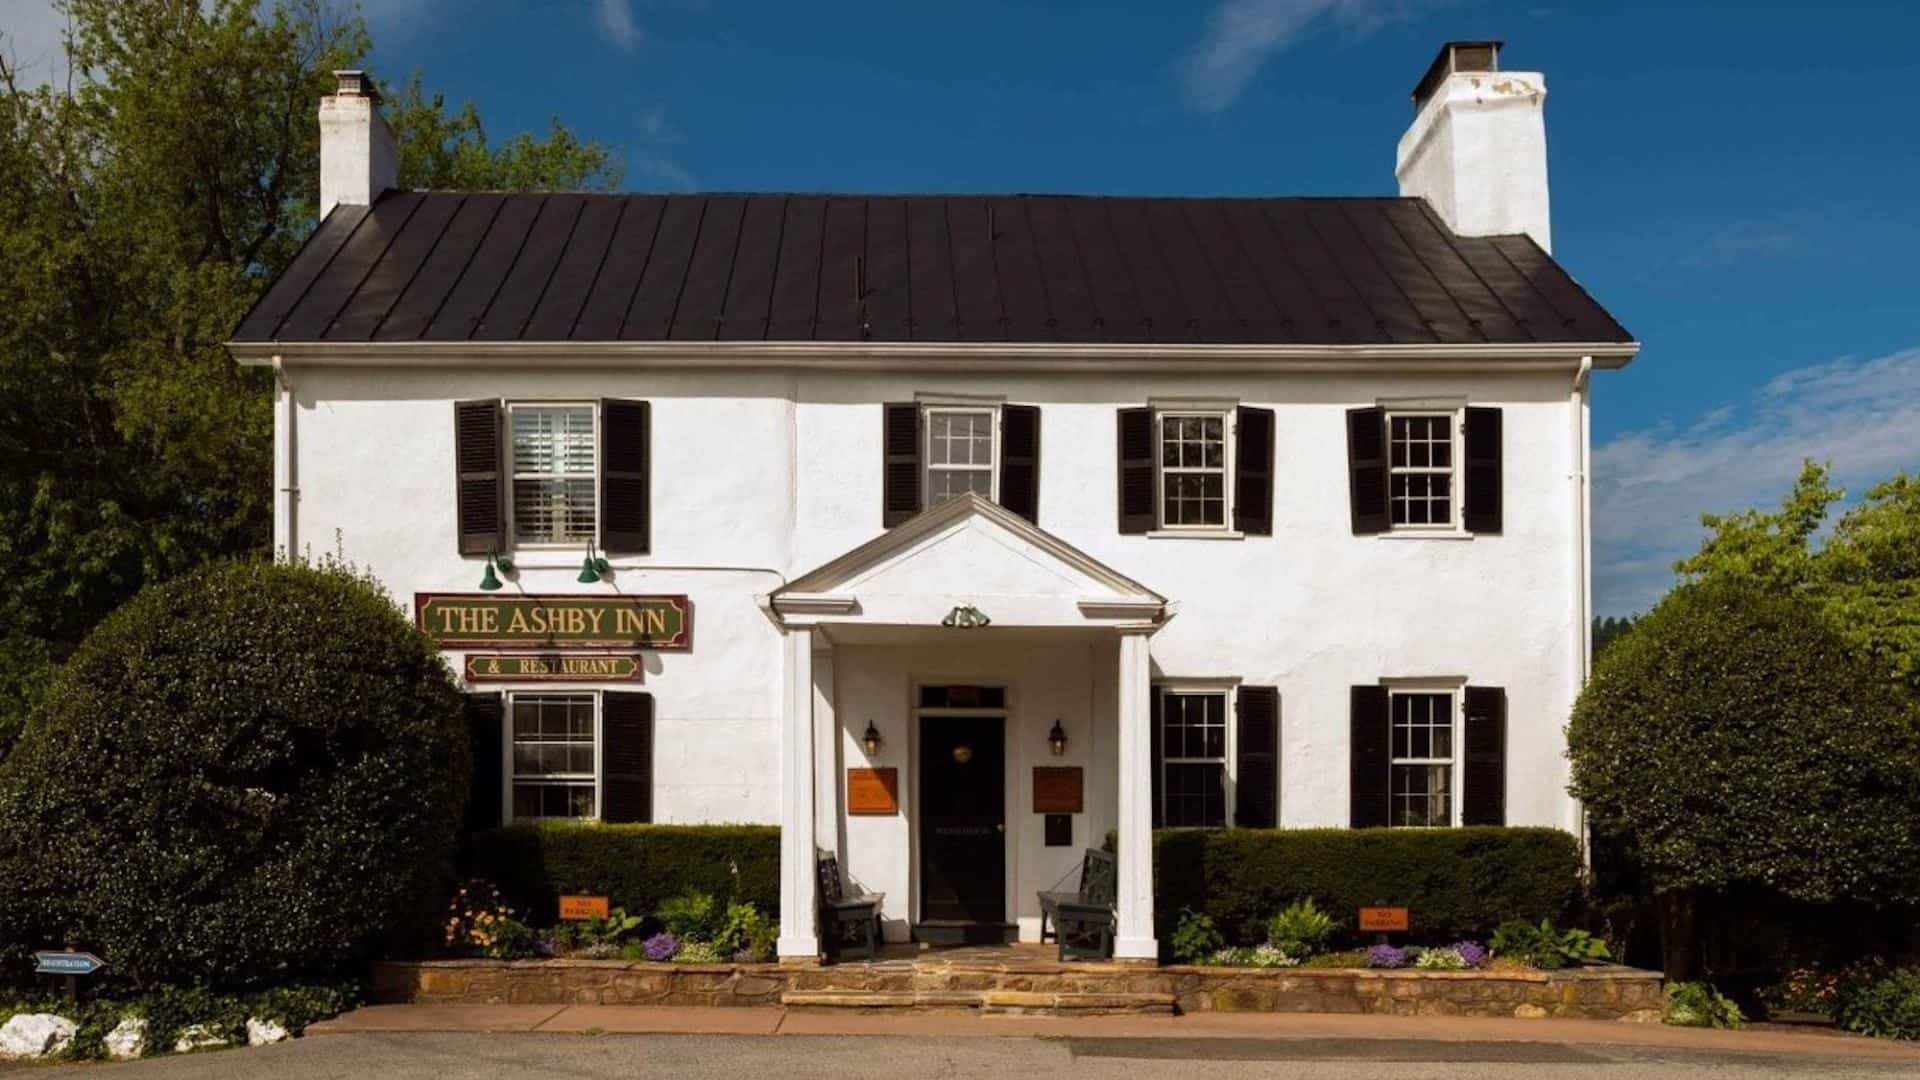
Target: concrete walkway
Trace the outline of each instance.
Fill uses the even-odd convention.
[[[574,1005],[375,1005],[309,1027],[308,1034],[437,1033],[665,1034],[776,1036],[880,1036],[946,1038],[1336,1040],[1367,1042],[1403,1040],[1431,1043],[1483,1043],[1642,1048],[1909,1062],[1920,1072],[1920,1045],[1865,1038],[1828,1030],[1759,1025],[1733,1032],[1602,1021],[1366,1016],[1326,1014],[1195,1014],[1173,1017],[1098,1016],[1072,1018],[983,1016],[967,1012],[887,1014],[831,1010]]]

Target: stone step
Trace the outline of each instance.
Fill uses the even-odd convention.
[[[977,991],[895,991],[819,990],[783,992],[780,1003],[796,1009],[884,1011],[901,1010],[977,1009],[988,1015],[1098,1015],[1102,1014],[1167,1015],[1174,1013],[1175,999],[1172,993],[1061,993],[995,990]]]

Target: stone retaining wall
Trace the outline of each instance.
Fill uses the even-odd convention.
[[[1237,969],[1181,966],[1163,968],[1182,1012],[1301,1012],[1541,1018],[1611,1019],[1658,1022],[1665,1003],[1660,973],[1618,966],[1591,967],[1561,972],[1334,969]]]
[[[780,994],[788,987],[797,969],[778,964],[687,964],[583,960],[538,960],[520,961],[448,960],[375,964],[372,997],[379,1003],[558,1004],[721,1006],[779,1005]]]
[[[855,963],[826,967],[788,964],[688,964],[577,960],[512,961],[448,960],[375,965],[374,998],[381,1002],[501,1004],[636,1004],[734,1006],[779,1005],[784,993],[846,992],[872,994],[874,1007],[894,1006],[912,995],[1005,992],[1071,995],[1171,995],[1182,1012],[1311,1012],[1368,1014],[1545,1017],[1658,1021],[1664,1001],[1660,974],[1610,965],[1561,972],[1326,969],[1272,969],[1104,964],[999,965]]]

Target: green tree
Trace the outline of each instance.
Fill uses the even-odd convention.
[[[431,642],[377,586],[344,568],[251,560],[219,561],[143,591],[96,627],[57,674],[18,747],[0,767],[0,976],[21,973],[20,952],[50,944],[83,943],[110,962],[109,976],[145,984],[195,982],[236,985],[342,972],[392,946],[417,947],[443,899],[471,768],[462,703],[453,675]]]
[[[1610,616],[1604,617],[1595,616],[1592,621],[1591,634],[1591,649],[1596,660],[1612,644],[1632,630],[1635,623],[1635,616],[1619,617]]]
[[[1567,732],[1574,794],[1585,802],[1599,828],[1625,843],[1660,903],[1665,966],[1671,979],[1700,975],[1699,908],[1715,897],[1750,889],[1803,902],[1912,900],[1920,889],[1920,730],[1898,688],[1840,632],[1820,606],[1790,590],[1728,576],[1678,587],[1606,651],[1577,703]]]
[[[1827,614],[1847,640],[1911,692],[1920,696],[1920,478],[1902,472],[1870,489],[1861,503],[1842,514],[1825,543],[1816,543],[1834,505],[1845,498],[1845,491],[1832,485],[1828,467],[1808,461],[1777,512],[1750,511],[1701,519],[1713,531],[1698,553],[1675,564],[1684,581],[1741,580],[1802,597]]]
[[[331,69],[358,66],[371,44],[360,17],[335,18],[322,0],[67,0],[71,87],[26,86],[7,64],[4,25],[0,25],[0,349],[0,694],[0,753],[4,751],[47,673],[97,621],[140,588],[222,555],[264,551],[270,536],[271,415],[268,374],[236,367],[220,344],[313,227],[317,195],[317,100],[332,87]],[[606,149],[555,124],[549,134],[489,144],[472,105],[453,114],[414,77],[398,96],[392,122],[403,148],[402,185],[531,189],[617,185],[619,164]]]

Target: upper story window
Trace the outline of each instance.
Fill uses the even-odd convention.
[[[513,403],[508,406],[511,447],[511,507],[512,535],[516,545],[572,545],[592,542],[596,534],[596,498],[597,462],[594,406],[584,404],[570,405]]]
[[[1392,528],[1451,528],[1455,523],[1456,500],[1454,481],[1456,423],[1453,412],[1392,412],[1388,414],[1389,440],[1389,509]]]
[[[927,506],[931,507],[963,493],[972,492],[988,499],[995,498],[997,410],[992,408],[928,407],[924,416]]]
[[[1456,758],[1454,732],[1455,698],[1451,692],[1395,692],[1391,693],[1391,751],[1389,777],[1391,826],[1447,826],[1454,823],[1454,773]]]
[[[1166,537],[1209,537],[1230,539],[1272,534],[1275,451],[1275,413],[1271,408],[1220,403],[1175,402],[1157,406],[1119,408],[1116,445],[1118,532]]]
[[[517,819],[560,818],[594,818],[597,814],[597,778],[596,695],[589,693],[574,694],[536,693],[510,695],[512,818]]]
[[[592,402],[504,402],[497,398],[453,402],[456,524],[461,555],[488,556],[523,547],[592,547],[612,557],[650,552],[651,506],[651,408],[647,401],[607,398]]]
[[[882,525],[890,529],[924,511],[969,492],[988,499],[1031,522],[1037,522],[1039,499],[1040,407],[1030,405],[949,399],[943,402],[914,401],[883,404],[881,422]]]
[[[1157,415],[1159,455],[1159,526],[1168,529],[1202,528],[1225,529],[1229,520],[1227,414],[1223,411],[1189,412],[1162,412]]]

